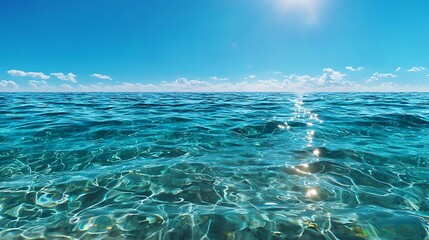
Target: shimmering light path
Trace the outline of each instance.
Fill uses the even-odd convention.
[[[141,94],[109,93],[69,94],[4,94],[0,94],[0,239],[428,239],[429,215],[429,94],[373,94],[285,94],[231,93],[195,94],[185,93]]]

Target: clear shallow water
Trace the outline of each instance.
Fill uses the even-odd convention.
[[[241,93],[205,94],[175,93],[152,94],[120,93],[60,94],[2,93],[0,97],[0,239],[428,239],[429,220],[429,93],[382,94],[376,93],[348,94],[277,94]]]

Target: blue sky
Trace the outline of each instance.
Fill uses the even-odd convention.
[[[429,0],[400,1],[382,0],[197,0],[160,0],[156,1],[128,0],[76,0],[72,1],[50,0],[1,0],[0,5],[0,91],[417,91],[429,91],[429,13]]]

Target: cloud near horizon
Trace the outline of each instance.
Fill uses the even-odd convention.
[[[9,80],[1,80],[0,82],[0,86],[4,88],[15,88],[15,89],[19,87],[18,83],[17,85],[16,82]]]
[[[25,77],[36,78],[45,80],[50,79],[50,76],[47,75],[41,72],[27,72],[20,70],[8,70],[7,73],[12,76],[15,77]]]
[[[77,76],[75,74],[71,73],[69,73],[66,75],[61,72],[57,73],[51,73],[52,76],[56,76],[59,79],[65,81],[69,81],[75,83],[77,83],[76,78]]]
[[[72,86],[68,84],[52,85],[43,80],[30,80],[28,84],[29,88],[16,87],[8,89],[0,88],[0,91],[11,91],[15,92],[24,91],[47,92],[378,92],[395,91],[400,92],[405,91],[428,92],[429,88],[405,85],[401,86],[393,82],[382,82],[378,85],[373,86],[369,86],[353,83],[341,85],[326,85],[322,87],[315,87],[315,82],[319,78],[314,78],[307,76],[291,75],[292,81],[288,79],[280,80],[274,79],[260,80],[252,82],[245,81],[233,83],[229,82],[212,84],[203,81],[182,79],[171,82],[166,82],[159,84],[151,84],[133,83],[125,82],[112,85],[101,83],[96,84]],[[0,82],[0,86],[4,84]]]
[[[375,72],[370,78],[365,81],[368,83],[372,82],[377,81],[382,78],[396,78],[397,76],[391,73],[381,73]]]
[[[350,71],[357,72],[355,71],[360,71],[364,69],[364,67],[357,67],[347,66],[344,68]]]
[[[98,78],[104,80],[113,80],[110,76],[96,73],[89,75],[92,77]]]
[[[426,68],[424,67],[412,67],[412,68],[407,70],[407,72],[418,72],[426,70]]]
[[[212,80],[219,81],[225,81],[229,79],[226,77],[223,78],[221,77],[214,76],[209,78]]]
[[[374,86],[367,86],[346,81],[341,85],[331,85],[327,84],[322,87],[315,87],[319,82],[320,77],[301,76],[292,74],[289,78],[282,80],[273,79],[259,80],[252,82],[245,81],[233,83],[229,82],[223,83],[209,83],[204,81],[192,80],[184,78],[178,79],[172,82],[164,82],[160,84],[152,84],[130,83],[126,82],[114,85],[108,85],[101,83],[90,85],[80,85],[76,88],[64,89],[58,91],[87,92],[374,92],[397,91],[428,91],[429,88],[424,88],[412,87],[408,85],[400,86],[393,82],[382,82],[378,85]]]
[[[38,91],[55,91],[56,87],[55,86],[50,84],[47,81],[43,80],[30,80],[29,79],[28,84],[33,90]]]
[[[396,78],[397,76],[391,73],[384,73],[374,72],[368,79],[362,83],[348,79],[348,75],[332,68],[324,68],[319,75],[301,75],[293,74],[271,78],[258,78],[254,75],[249,75],[253,78],[242,81],[207,81],[184,78],[179,78],[173,81],[163,81],[158,84],[147,84],[141,83],[119,82],[112,84],[105,82],[99,82],[95,84],[82,84],[78,85],[60,84],[49,83],[45,80],[29,80],[27,86],[20,86],[13,81],[8,81],[4,80],[0,82],[0,91],[23,91],[56,92],[330,92],[383,91],[429,91],[428,87],[422,87],[406,85],[400,85],[391,81],[381,81],[382,79],[391,78]],[[60,73],[52,73],[51,75],[56,77],[61,80],[74,82],[76,77],[73,73],[66,74]],[[224,79],[214,76],[209,80],[219,80]],[[375,80],[380,83],[374,84]]]

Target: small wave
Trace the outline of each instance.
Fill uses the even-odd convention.
[[[380,114],[372,116],[366,117],[359,120],[355,121],[357,124],[370,127],[374,125],[379,125],[385,127],[396,127],[400,128],[413,127],[411,128],[425,127],[429,125],[429,121],[425,120],[425,118],[419,115],[403,114]]]
[[[280,131],[281,129],[278,127],[281,126],[285,127],[285,123],[284,122],[276,121],[271,121],[261,125],[251,125],[243,127],[234,128],[231,130],[235,133],[248,137],[255,137],[266,134],[272,134]]]

